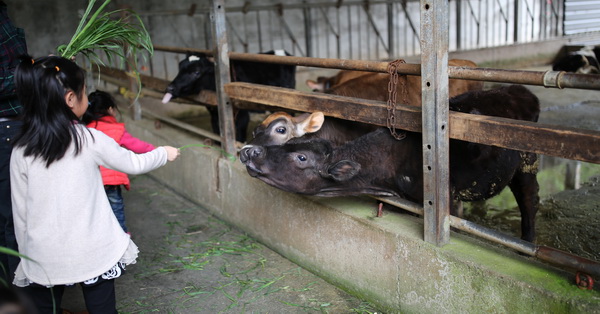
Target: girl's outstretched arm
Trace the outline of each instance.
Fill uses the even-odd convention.
[[[93,138],[86,142],[90,147],[97,164],[105,167],[111,169],[129,174],[142,174],[158,168],[164,165],[171,157],[173,160],[177,157],[177,153],[167,147],[159,147],[149,152],[142,154],[137,154],[127,149],[122,147],[110,137],[100,131],[93,129],[87,129],[92,134]]]
[[[120,141],[122,146],[134,152],[139,154],[149,152],[156,148],[151,144],[141,140],[133,136],[125,130],[124,134],[122,136]]]

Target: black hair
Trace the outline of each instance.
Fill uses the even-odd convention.
[[[25,55],[20,57],[21,61],[15,71],[15,82],[17,95],[23,107],[23,126],[20,135],[14,145],[18,147],[25,147],[24,155],[38,157],[46,162],[46,167],[62,158],[73,141],[75,146],[75,154],[79,153],[81,149],[83,138],[77,130],[77,125],[78,118],[68,106],[65,100],[65,96],[68,91],[73,91],[80,101],[84,94],[85,80],[84,71],[72,61],[61,57],[55,56],[42,57],[34,60],[29,56]]]
[[[115,100],[108,92],[96,90],[88,95],[89,105],[87,109],[82,118],[82,122],[86,125],[103,117],[111,115],[110,114],[108,109],[112,108],[118,112],[120,112],[117,105]]]

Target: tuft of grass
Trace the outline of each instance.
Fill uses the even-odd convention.
[[[133,70],[140,92],[141,90],[141,81],[137,69],[138,53],[146,51],[149,56],[153,55],[154,48],[150,36],[138,14],[129,9],[120,9],[104,12],[111,0],[106,0],[91,14],[97,0],[89,0],[88,5],[72,38],[69,43],[58,46],[57,50],[60,56],[69,59],[81,54],[94,64],[105,65],[99,56],[98,52],[104,52],[109,63],[116,59],[128,63]]]

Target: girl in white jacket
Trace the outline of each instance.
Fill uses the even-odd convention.
[[[20,253],[28,258],[22,258],[15,274],[14,284],[23,288],[33,300],[40,313],[59,313],[64,286],[80,282],[89,313],[117,313],[113,278],[119,277],[126,264],[135,264],[138,248],[121,228],[107,200],[99,170],[100,166],[131,174],[139,174],[153,170],[177,158],[180,150],[169,146],[163,146],[144,154],[136,154],[121,147],[111,138],[78,122],[88,106],[83,70],[73,62],[62,57],[50,56],[34,60],[30,57],[23,57],[15,73],[17,93],[24,108],[22,133],[15,143],[10,165],[11,185],[15,231]]]

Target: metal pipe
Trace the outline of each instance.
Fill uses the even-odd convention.
[[[448,66],[448,78],[522,84],[558,88],[572,88],[596,90],[600,90],[600,75],[567,73],[563,71],[533,71],[459,67],[455,66]],[[316,58],[288,56],[281,56],[230,52],[229,55],[231,60],[239,60],[305,66],[325,68],[332,68],[373,72],[387,73],[387,62],[340,59]],[[155,50],[178,53],[195,52],[204,53],[209,55],[213,52],[203,49],[185,48],[161,46],[154,46]],[[420,75],[420,64],[407,64],[398,65],[398,73],[409,75]]]
[[[504,234],[498,231],[481,226],[467,220],[454,216],[450,216],[450,226],[454,228],[493,242],[506,246],[524,254],[538,258],[543,261],[559,266],[581,271],[596,277],[600,277],[600,264],[596,261],[580,257],[560,250],[545,246],[540,246],[533,243]],[[383,202],[422,216],[424,212],[423,207],[413,202],[400,198],[372,197]]]

